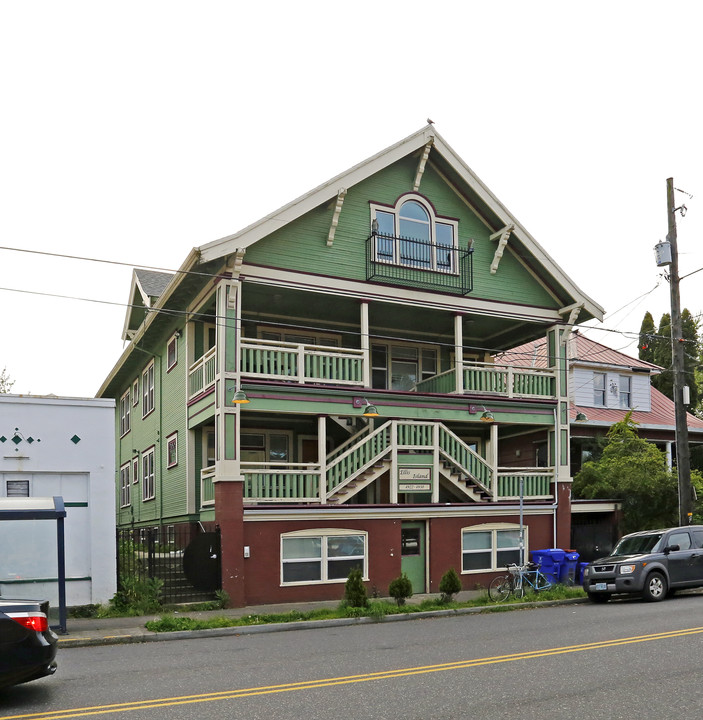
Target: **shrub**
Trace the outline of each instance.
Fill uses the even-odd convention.
[[[452,568],[451,568],[445,572],[441,579],[439,586],[439,590],[441,594],[441,602],[445,604],[451,602],[453,596],[460,591],[462,588],[460,579],[456,571]]]
[[[406,573],[402,573],[399,577],[395,578],[389,585],[389,595],[395,599],[397,605],[400,606],[405,604],[405,600],[413,596],[412,584]]]
[[[360,568],[353,568],[349,574],[345,586],[345,590],[343,604],[348,607],[353,607],[366,608],[368,605],[368,600],[366,588],[363,583],[362,573]]]
[[[141,580],[133,576],[123,578],[117,592],[110,601],[110,611],[128,616],[136,616],[150,614],[161,609],[160,593],[163,587],[163,580],[156,578],[150,578],[146,580]]]

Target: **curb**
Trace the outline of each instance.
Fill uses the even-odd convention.
[[[313,629],[417,620],[441,617],[482,614],[494,612],[502,612],[508,609],[518,610],[586,603],[587,598],[568,598],[570,599],[517,603],[495,604],[475,607],[386,615],[381,618],[362,617],[354,618],[340,618],[323,620],[298,621],[287,623],[275,623],[267,624],[156,633],[143,628],[135,628],[128,634],[66,638],[59,638],[59,649],[82,647],[198,639]]]

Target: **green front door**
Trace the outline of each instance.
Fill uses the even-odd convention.
[[[401,571],[407,575],[411,582],[414,594],[426,592],[425,569],[426,564],[425,543],[425,522],[403,522],[401,526]]]

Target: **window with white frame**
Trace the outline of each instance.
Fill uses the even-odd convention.
[[[240,435],[240,453],[242,462],[254,462],[258,463],[271,462],[288,462],[290,458],[291,434],[286,432],[279,432],[263,430],[248,430]]]
[[[178,463],[178,436],[177,432],[175,432],[167,437],[167,468],[175,467]]]
[[[290,343],[310,345],[316,345],[332,347],[340,347],[340,337],[337,335],[331,335],[315,331],[310,331],[294,333],[289,331],[283,332],[278,329],[273,327],[259,326],[256,330],[258,337],[264,340],[279,341]]]
[[[619,404],[620,408],[627,409],[631,407],[631,376],[619,375]]]
[[[493,525],[488,524],[462,528],[462,573],[504,569],[508,563],[520,563],[520,529],[518,525],[502,524]]]
[[[130,393],[128,389],[120,400],[120,436],[123,436],[130,431],[130,422],[131,424],[130,415],[131,410]]]
[[[131,500],[130,491],[131,493],[130,470],[131,463],[126,463],[120,467],[120,506],[125,507],[130,505]]]
[[[604,373],[594,372],[593,377],[594,399],[594,406],[604,407],[606,403],[606,374]]]
[[[400,390],[411,390],[418,382],[435,376],[438,372],[437,348],[401,344],[383,345],[374,343],[371,350],[372,358],[372,387],[376,388]]]
[[[178,360],[178,350],[177,341],[179,336],[178,332],[171,337],[168,343],[167,348],[167,371],[169,371],[177,364]]]
[[[416,194],[402,195],[393,207],[371,203],[371,214],[372,232],[375,242],[373,253],[375,261],[440,272],[458,273],[457,257],[458,223],[455,219],[437,216],[431,204],[421,196]]]
[[[143,452],[141,465],[142,469],[141,478],[142,476],[142,500],[145,501],[155,499],[155,476],[154,453],[153,447]]]
[[[139,380],[138,378],[133,381],[132,388],[132,400],[133,406],[138,405],[139,399]]]
[[[281,536],[281,583],[286,584],[301,584],[335,582],[345,582],[352,569],[359,568],[364,578],[368,578],[368,562],[367,533],[349,530],[331,529],[289,532]]]
[[[142,417],[144,417],[154,410],[155,397],[154,396],[154,362],[152,361],[142,374]]]
[[[132,460],[132,480],[133,484],[138,483],[139,475],[139,458],[135,456]]]

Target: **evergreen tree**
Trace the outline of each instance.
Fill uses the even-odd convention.
[[[643,319],[640,330],[639,339],[639,359],[647,362],[654,363],[654,348],[656,341],[656,331],[653,318],[648,310]]]
[[[652,385],[668,397],[673,399],[673,377],[672,366],[671,335],[671,318],[669,312],[662,315],[657,331],[657,336],[653,350],[653,362],[662,368],[662,373],[652,377]]]

